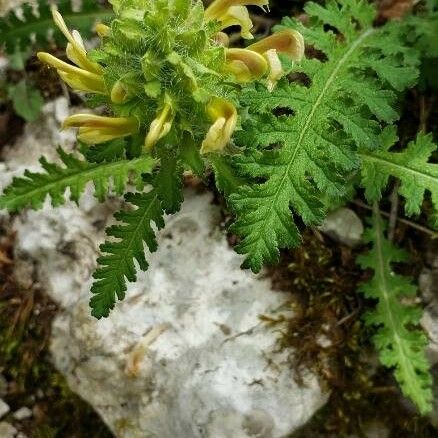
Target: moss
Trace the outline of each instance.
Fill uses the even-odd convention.
[[[13,235],[4,235],[4,230],[0,230],[0,273],[0,371],[7,380],[7,393],[2,397],[9,405],[12,411],[27,405],[34,413],[30,419],[14,423],[14,426],[28,436],[37,437],[89,437],[92,430],[94,437],[100,438],[112,436],[97,414],[82,400],[69,389],[64,378],[51,364],[48,349],[50,336],[51,322],[56,313],[56,305],[41,291],[34,285],[27,288],[18,285],[13,274]],[[15,422],[10,414],[5,420]]]
[[[304,242],[300,248],[283,254],[281,264],[270,271],[274,287],[291,292],[290,305],[294,312],[291,317],[276,318],[275,314],[262,318],[269,324],[282,327],[279,349],[290,350],[290,365],[295,369],[298,381],[303,371],[310,369],[319,377],[323,389],[331,393],[327,404],[308,425],[294,434],[294,438],[329,436],[343,437],[353,433],[363,437],[369,424],[381,424],[388,428],[392,437],[423,437],[436,436],[436,432],[426,419],[420,418],[406,400],[402,398],[390,371],[379,366],[377,357],[369,341],[371,333],[362,323],[361,315],[374,304],[366,301],[357,293],[357,286],[365,275],[355,263],[356,252],[346,247],[335,245],[316,231],[308,231],[304,235]]]

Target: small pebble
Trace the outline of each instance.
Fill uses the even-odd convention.
[[[10,424],[6,422],[0,422],[0,437],[3,438],[15,438],[17,433],[17,430]]]
[[[8,404],[6,403],[1,399],[0,400],[0,418],[4,417],[10,410],[10,408]],[[2,436],[0,433],[0,437]]]
[[[340,208],[330,213],[318,229],[333,239],[341,243],[350,247],[354,247],[361,243],[364,230],[364,228],[361,220],[355,212],[347,208]]]
[[[22,407],[13,413],[13,416],[15,420],[21,421],[31,417],[32,415],[32,411],[27,407]]]

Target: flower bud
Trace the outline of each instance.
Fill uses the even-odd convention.
[[[237,111],[234,105],[225,99],[214,97],[207,107],[207,113],[214,122],[210,128],[202,144],[200,152],[203,154],[222,151],[229,142],[236,127],[237,121]]]

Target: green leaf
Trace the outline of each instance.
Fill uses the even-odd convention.
[[[40,91],[34,88],[23,79],[15,85],[8,85],[8,96],[12,101],[14,110],[19,116],[23,117],[26,121],[31,122],[37,120],[44,102],[43,98],[41,95]]]
[[[93,275],[95,279],[91,291],[93,295],[90,301],[90,305],[92,309],[92,315],[99,319],[109,315],[110,310],[114,308],[116,298],[120,300],[124,298],[127,287],[126,281],[136,282],[136,273],[135,260],[142,270],[147,270],[148,264],[145,258],[144,247],[144,242],[152,253],[157,250],[155,232],[152,227],[152,222],[160,230],[164,225],[163,216],[164,214],[157,191],[153,189],[147,193],[129,193],[125,196],[125,200],[132,208],[116,213],[115,218],[121,223],[107,228],[107,235],[118,240],[107,241],[99,247],[103,255],[97,259],[99,266]]]
[[[216,186],[220,192],[224,193],[226,196],[230,196],[233,193],[237,192],[238,188],[242,186],[245,182],[244,179],[239,177],[238,173],[233,164],[228,156],[217,154],[209,154],[208,159],[212,166],[214,173]]]
[[[194,174],[200,177],[204,175],[205,170],[205,166],[202,158],[199,151],[199,145],[195,142],[191,136],[186,134],[183,138],[182,143],[180,147],[180,154],[181,160],[185,166],[192,170]]]
[[[13,69],[14,70],[23,71],[25,68],[26,63],[27,59],[31,56],[32,52],[29,47],[28,47],[23,50],[18,50],[18,48],[12,53],[9,56],[9,68]]]
[[[162,203],[163,209],[168,214],[176,213],[180,208],[183,198],[182,190],[183,184],[182,180],[183,170],[177,152],[170,149],[161,148],[158,154],[160,161],[160,168],[155,178],[155,185],[157,193]]]
[[[90,146],[88,148],[85,146],[84,154],[87,160],[87,161],[95,163],[107,162],[116,161],[122,159],[125,155],[126,143],[126,139],[122,138],[118,138],[120,139],[115,139],[108,142]]]
[[[427,338],[423,332],[416,328],[421,317],[421,309],[413,304],[406,304],[406,302],[413,302],[412,298],[416,296],[416,288],[409,278],[403,277],[394,273],[391,267],[392,263],[406,261],[407,257],[405,252],[395,247],[384,235],[384,225],[379,212],[377,204],[375,204],[373,210],[372,228],[366,230],[365,241],[372,243],[372,249],[366,254],[359,257],[358,261],[363,269],[373,269],[374,275],[370,281],[362,285],[360,290],[366,297],[377,300],[376,308],[364,316],[367,324],[376,327],[377,331],[373,339],[383,365],[394,369],[394,374],[404,394],[413,401],[423,415],[429,413],[432,407],[432,380],[429,370],[429,364],[426,358],[425,351],[427,344]]]
[[[65,38],[56,26],[53,21],[49,5],[47,1],[39,0],[38,9],[39,16],[34,14],[32,6],[28,4],[23,5],[23,20],[18,19],[14,12],[8,13],[10,14],[0,20],[0,48],[5,48],[7,53],[12,53],[16,50],[22,50],[33,44],[38,48],[47,47],[50,35],[57,42],[64,42]],[[74,12],[71,6],[71,2],[67,0],[58,1],[58,8],[69,28],[78,30],[84,38],[90,37],[95,23],[107,21],[113,16],[113,12],[100,6],[98,2],[91,0],[83,0],[80,12]]]
[[[68,187],[70,190],[70,199],[77,202],[89,182],[94,182],[95,196],[103,202],[110,188],[110,184],[112,180],[112,188],[115,193],[122,194],[131,175],[135,178],[135,182],[139,187],[143,185],[142,174],[150,173],[154,169],[155,161],[149,156],[145,156],[131,160],[123,160],[105,163],[88,163],[58,148],[58,153],[64,166],[49,162],[43,157],[39,160],[45,172],[36,173],[26,170],[23,177],[15,177],[10,185],[5,189],[3,194],[0,198],[0,209],[7,209],[13,212],[17,211],[28,206],[34,209],[41,208],[47,196],[50,195],[53,207],[65,203],[65,193]]]
[[[299,216],[306,225],[319,224],[325,216],[324,198],[338,199],[344,195],[347,185],[345,181],[359,165],[358,148],[375,149],[379,146],[379,135],[382,125],[393,122],[398,116],[395,106],[397,92],[414,83],[418,74],[416,67],[418,63],[416,52],[404,45],[403,24],[389,24],[378,28],[372,27],[376,11],[372,5],[358,0],[329,1],[324,7],[311,2],[304,9],[309,17],[309,27],[287,17],[277,29],[293,28],[302,33],[307,44],[322,52],[326,59],[305,59],[293,71],[307,77],[310,86],[306,86],[284,80],[271,93],[263,86],[248,87],[241,95],[241,105],[248,107],[248,115],[242,124],[243,130],[236,134],[236,141],[245,148],[243,157],[237,157],[236,162],[240,172],[251,181],[231,196],[231,204],[237,216],[233,231],[243,238],[235,250],[248,256],[243,265],[258,272],[264,264],[278,261],[279,249],[300,244],[300,235],[292,214]]]
[[[382,134],[382,149],[374,151],[363,150],[360,154],[362,161],[362,185],[365,189],[366,198],[371,202],[380,200],[382,192],[387,185],[390,175],[397,178],[401,181],[399,192],[405,199],[405,210],[408,215],[419,214],[426,191],[430,192],[434,206],[438,210],[438,164],[429,162],[431,155],[437,150],[437,146],[432,140],[432,135],[420,133],[415,141],[410,142],[405,150],[398,152],[389,151],[397,140],[394,127],[389,127]]]

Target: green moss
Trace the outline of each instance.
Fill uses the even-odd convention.
[[[376,354],[370,343],[371,333],[362,323],[361,316],[374,304],[363,299],[357,292],[357,286],[365,274],[355,263],[356,252],[344,246],[335,245],[317,232],[307,231],[304,236],[304,243],[300,248],[283,254],[281,264],[271,272],[274,287],[291,292],[290,306],[294,309],[293,317],[279,319],[272,315],[263,318],[268,324],[281,325],[283,334],[279,344],[282,349],[293,349],[289,364],[294,368],[299,379],[301,371],[310,369],[319,377],[322,388],[330,393],[328,404],[302,429],[294,434],[292,438],[325,437],[329,436],[342,437],[353,433],[362,438],[370,423],[383,425],[389,429],[390,437],[436,437],[436,432],[426,419],[420,417],[401,395],[391,372],[380,367]]]

